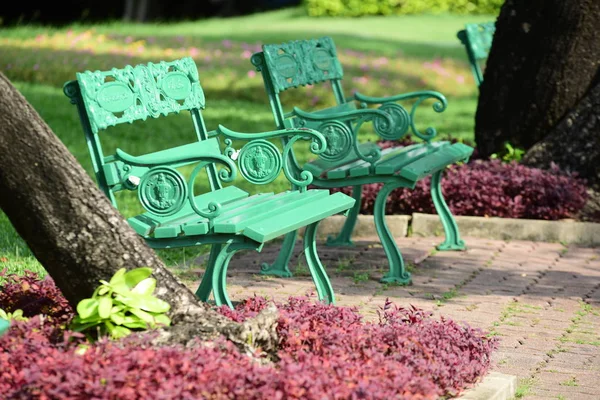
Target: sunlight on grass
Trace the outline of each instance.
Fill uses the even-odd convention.
[[[48,274],[33,255],[25,243],[16,232],[5,214],[0,211],[0,271],[5,270],[7,274],[17,274],[21,275],[27,270],[37,273],[41,278]],[[4,281],[4,277],[0,276],[0,285]]]

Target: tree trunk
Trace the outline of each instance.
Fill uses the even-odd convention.
[[[564,171],[575,172],[581,177],[586,179],[590,187],[596,191],[600,191],[600,82],[576,105],[557,126],[552,129],[546,137],[532,147],[523,158],[523,163],[540,168],[549,169],[552,162],[560,166]]]
[[[152,267],[157,283],[156,295],[171,305],[170,315],[179,332],[187,335],[174,335],[176,341],[189,340],[192,334],[207,339],[222,333],[245,349],[257,344],[268,349],[276,346],[275,326],[276,314],[271,308],[257,319],[244,325],[236,324],[198,302],[194,294],[169,272],[156,254],[128,224],[99,189],[73,156],[21,94],[15,89],[7,78],[0,71],[0,201],[0,207],[6,214],[14,227],[74,308],[81,299],[91,296],[101,279],[108,279],[120,268]]]
[[[505,141],[527,150],[544,137],[579,101],[600,78],[600,41],[597,36],[600,23],[600,0],[506,0],[496,23],[496,31],[486,67],[476,115],[476,130],[475,135],[478,149],[483,158],[502,150]]]
[[[124,11],[122,19],[127,22],[132,20],[133,18],[134,11],[135,5],[135,0],[125,0]]]

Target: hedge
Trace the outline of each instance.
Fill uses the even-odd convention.
[[[357,17],[375,15],[403,15],[429,13],[441,13],[446,12],[458,14],[490,14],[497,15],[504,0],[305,0],[304,4],[308,15],[314,17],[328,16],[347,17]]]

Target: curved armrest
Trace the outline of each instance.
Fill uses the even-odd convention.
[[[316,140],[319,144],[319,150],[322,146],[324,152],[326,143],[325,138],[319,131],[307,128],[289,128],[278,130],[253,133],[244,133],[231,130],[222,125],[218,125],[217,132],[222,135],[230,139],[243,140],[270,139],[281,137],[292,137],[298,135],[305,136],[301,139],[309,140],[310,139]]]
[[[298,107],[294,107],[292,112],[289,113],[290,116],[296,116],[309,121],[324,121],[335,120],[340,121],[351,120],[359,118],[363,118],[366,120],[377,117],[388,118],[388,114],[383,111],[375,109],[359,109],[355,110],[331,113],[323,114],[312,113],[304,111]]]
[[[122,161],[134,166],[145,167],[151,167],[159,165],[164,165],[178,163],[186,163],[198,161],[207,161],[221,163],[226,163],[229,161],[227,157],[219,154],[214,154],[195,151],[191,151],[195,149],[190,147],[190,150],[182,153],[159,154],[157,153],[140,156],[133,156],[118,148],[116,150],[116,157]]]
[[[199,162],[193,171],[187,183],[188,201],[195,213],[203,217],[210,219],[214,218],[220,214],[221,210],[221,204],[214,202],[208,203],[208,211],[202,210],[196,203],[194,192],[194,182],[199,172],[205,167],[210,164],[223,164],[227,169],[224,168],[219,170],[219,178],[225,182],[230,182],[234,180],[237,174],[237,168],[234,162],[228,157],[219,153],[203,151],[196,146],[181,147],[178,153],[161,152],[139,156],[134,156],[127,153],[120,149],[116,149],[116,157],[129,165],[148,168],[152,171],[152,167],[173,164]]]
[[[375,125],[376,132],[385,139],[399,139],[405,133],[409,126],[414,134],[418,137],[424,140],[429,141],[434,138],[437,133],[436,129],[432,127],[428,127],[424,133],[420,131],[416,128],[414,119],[417,108],[422,102],[429,99],[433,99],[437,100],[432,106],[435,112],[441,113],[447,109],[447,101],[444,95],[435,91],[418,91],[386,97],[373,97],[364,95],[358,92],[354,93],[353,99],[366,105],[373,104],[383,104],[379,109],[391,115],[394,121],[393,126],[380,126],[380,129]],[[405,108],[395,102],[405,100],[416,100],[412,105],[410,112],[407,112]],[[390,132],[396,132],[391,135]]]
[[[303,188],[312,183],[313,177],[310,172],[302,170],[295,162],[291,166],[288,160],[294,143],[299,140],[312,140],[310,147],[311,152],[318,155],[326,151],[327,142],[323,134],[315,130],[307,128],[292,128],[255,133],[244,133],[231,130],[219,124],[216,132],[226,138],[224,142],[227,146],[223,153],[232,159],[237,160],[238,154],[248,148],[254,147],[260,151],[260,155],[249,155],[256,163],[254,171],[250,172],[246,166],[240,166],[241,175],[250,182],[258,184],[270,183],[283,169],[286,178],[294,185]],[[283,157],[278,148],[266,140],[284,137],[289,138],[283,149]],[[249,141],[238,153],[232,146],[232,139]],[[295,169],[294,174],[289,170]],[[272,161],[265,162],[266,158]],[[299,174],[300,179],[296,178]]]

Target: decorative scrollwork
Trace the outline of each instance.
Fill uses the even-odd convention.
[[[161,216],[167,216],[172,215],[179,211],[183,205],[187,195],[187,188],[183,176],[175,169],[168,167],[156,167],[150,169],[141,180],[138,191],[138,198],[145,209],[150,213]]]
[[[283,167],[284,173],[286,177],[292,184],[297,186],[303,190],[309,185],[311,184],[314,178],[312,173],[308,171],[304,170],[300,171],[300,179],[296,179],[290,171],[288,163],[285,163]],[[289,160],[289,154],[292,150],[294,143],[298,140],[302,139],[302,137],[297,135],[291,138],[284,148],[283,156],[285,160]],[[323,140],[322,145],[319,147],[318,152],[322,152],[325,144]],[[313,144],[319,144],[313,141],[311,144],[311,152],[313,149]]]
[[[432,140],[437,134],[437,130],[435,128],[431,127],[426,128],[424,133],[420,131],[416,128],[414,116],[419,105],[424,101],[432,97],[439,99],[432,106],[435,112],[440,113],[446,110],[447,106],[447,102],[444,96],[437,97],[439,96],[424,95],[417,100],[413,105],[411,109],[410,116],[410,124],[412,132],[418,137],[428,142]]]
[[[264,65],[264,56],[262,52],[258,52],[260,53],[255,53],[252,55],[250,60],[252,64],[256,67],[257,71],[261,72]]]
[[[228,138],[224,139],[224,143],[226,146],[223,152],[224,155],[235,161],[237,158],[236,154],[237,152],[233,146],[232,144],[233,144],[232,140]]]
[[[240,172],[245,179],[252,183],[261,184],[266,184],[271,182],[276,179],[280,172],[282,167],[282,158],[276,146],[267,140],[259,139],[246,144],[239,153],[238,164]]]
[[[381,138],[387,140],[398,140],[407,132],[410,124],[410,117],[405,108],[398,104],[394,103],[386,103],[379,107],[379,110],[384,111],[390,118],[385,118],[378,116],[374,117],[373,122],[374,129]]]
[[[344,157],[352,146],[353,141],[353,137],[352,133],[347,125],[338,121],[327,121],[320,125],[317,130],[322,133],[326,140],[327,144],[326,150],[321,153],[320,157],[329,161],[335,161]]]

